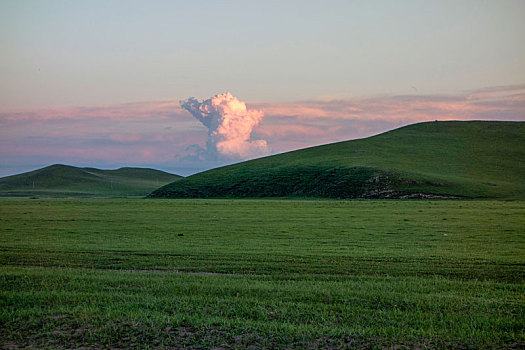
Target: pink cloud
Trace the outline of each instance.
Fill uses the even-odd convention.
[[[266,113],[267,118],[287,116],[292,117],[298,120],[324,118],[347,119],[359,119],[402,120],[408,122],[414,122],[438,119],[443,120],[494,119],[504,119],[512,115],[513,121],[525,117],[525,85],[515,86],[476,90],[462,94],[452,95],[422,95],[384,96],[330,100],[316,100],[288,103],[284,102],[276,103],[255,103],[253,107],[262,109]],[[487,114],[492,113],[492,118]]]
[[[141,145],[136,147],[114,147],[116,146],[106,147],[88,146],[65,149],[61,147],[48,147],[44,148],[36,146],[21,146],[9,147],[2,150],[2,154],[16,154],[20,156],[54,157],[63,162],[70,162],[71,160],[80,161],[102,161],[113,162],[117,161],[132,162],[133,164],[142,163],[162,162],[171,156],[169,152],[162,151],[155,147],[149,146],[145,147]]]
[[[276,124],[272,125],[263,125],[258,128],[257,134],[267,137],[273,137],[284,138],[295,135],[309,136],[311,137],[320,136],[326,133],[328,131],[320,127],[309,126],[294,124]]]
[[[116,141],[124,143],[137,142],[142,140],[143,136],[138,133],[115,133],[109,135],[109,138]]]
[[[135,166],[159,164],[169,165],[172,169],[185,168],[181,173],[190,173],[196,170],[225,164],[199,158],[198,154],[207,146],[208,130],[179,106],[178,99],[88,107],[61,107],[0,112],[0,154],[3,167],[11,169],[21,164],[45,164],[61,162],[86,165],[103,163]],[[481,89],[454,95],[427,95],[377,96],[373,97],[274,103],[268,102],[248,103],[249,109],[261,110],[266,117],[251,126],[251,140],[265,140],[269,148],[275,153],[327,143],[369,136],[411,123],[432,120],[504,120],[525,121],[525,85]],[[229,151],[239,154],[246,154],[245,148],[235,149],[237,144],[246,145],[246,132],[241,134],[240,142],[234,138],[231,144],[225,144]],[[252,146],[265,148],[266,144]]]
[[[33,108],[12,110],[0,111],[0,119],[11,120],[42,120],[71,119],[82,120],[88,118],[115,119],[149,119],[153,118],[158,119],[168,119],[181,114],[182,110],[179,105],[178,100],[162,100],[143,102],[128,103],[113,105],[104,105],[84,107],[63,107]]]
[[[246,104],[233,95],[229,92],[222,94],[218,94],[208,99],[201,102],[194,98],[190,98],[185,101],[181,101],[181,107],[188,111],[194,117],[202,123],[208,130],[208,138],[205,152],[202,154],[209,159],[216,159],[235,160],[265,155],[269,153],[266,140],[255,140],[251,139],[251,133],[260,123],[265,115],[262,111],[254,109],[247,109]]]

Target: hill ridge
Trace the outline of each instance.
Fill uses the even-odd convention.
[[[90,167],[79,167],[57,163],[46,167],[23,173],[0,178],[0,196],[129,196],[144,196],[156,188],[181,178],[180,176],[149,168],[124,167],[117,169],[101,169]]]
[[[366,138],[332,143],[260,158],[202,172],[162,187],[151,193],[148,197],[183,198],[279,197],[353,198],[525,198],[525,186],[522,180],[525,176],[525,164],[519,160],[525,158],[525,122],[460,121],[440,121],[413,124]]]

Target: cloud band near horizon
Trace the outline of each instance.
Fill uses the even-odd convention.
[[[158,168],[185,175],[224,164],[225,160],[198,159],[192,155],[206,147],[208,130],[179,106],[179,99],[87,107],[64,107],[9,110],[0,112],[0,177],[29,170],[54,163],[111,168],[122,166],[142,166]],[[265,139],[273,154],[321,144],[370,136],[412,123],[434,120],[494,120],[525,121],[525,85],[520,85],[485,88],[460,94],[442,95],[421,95],[381,96],[339,99],[311,100],[295,102],[257,102],[247,103],[249,109],[261,110],[265,116],[259,125],[255,124],[251,135],[254,140]],[[247,152],[243,159],[251,157]]]

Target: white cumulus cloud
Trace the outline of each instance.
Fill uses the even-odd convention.
[[[264,114],[259,110],[248,110],[245,103],[228,92],[223,94],[219,94],[211,98],[201,102],[194,98],[190,98],[181,102],[181,107],[188,111],[205,126],[208,128],[208,132],[207,149],[203,151],[207,157],[213,159],[221,158],[234,159],[246,159],[266,155],[270,153],[266,140],[251,140],[251,133],[255,127],[257,127],[263,118]]]

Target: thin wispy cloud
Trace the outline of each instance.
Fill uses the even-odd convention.
[[[525,109],[525,85],[517,85],[513,86],[481,89],[460,94],[418,95],[380,96],[360,98],[352,98],[328,100],[311,100],[289,103],[262,103],[254,104],[254,107],[263,109],[269,118],[273,116],[291,116],[299,120],[322,117],[340,119],[370,119],[419,121],[436,119],[445,120],[458,120],[471,119],[491,112],[494,119],[501,119],[502,115],[519,120],[523,117]]]

